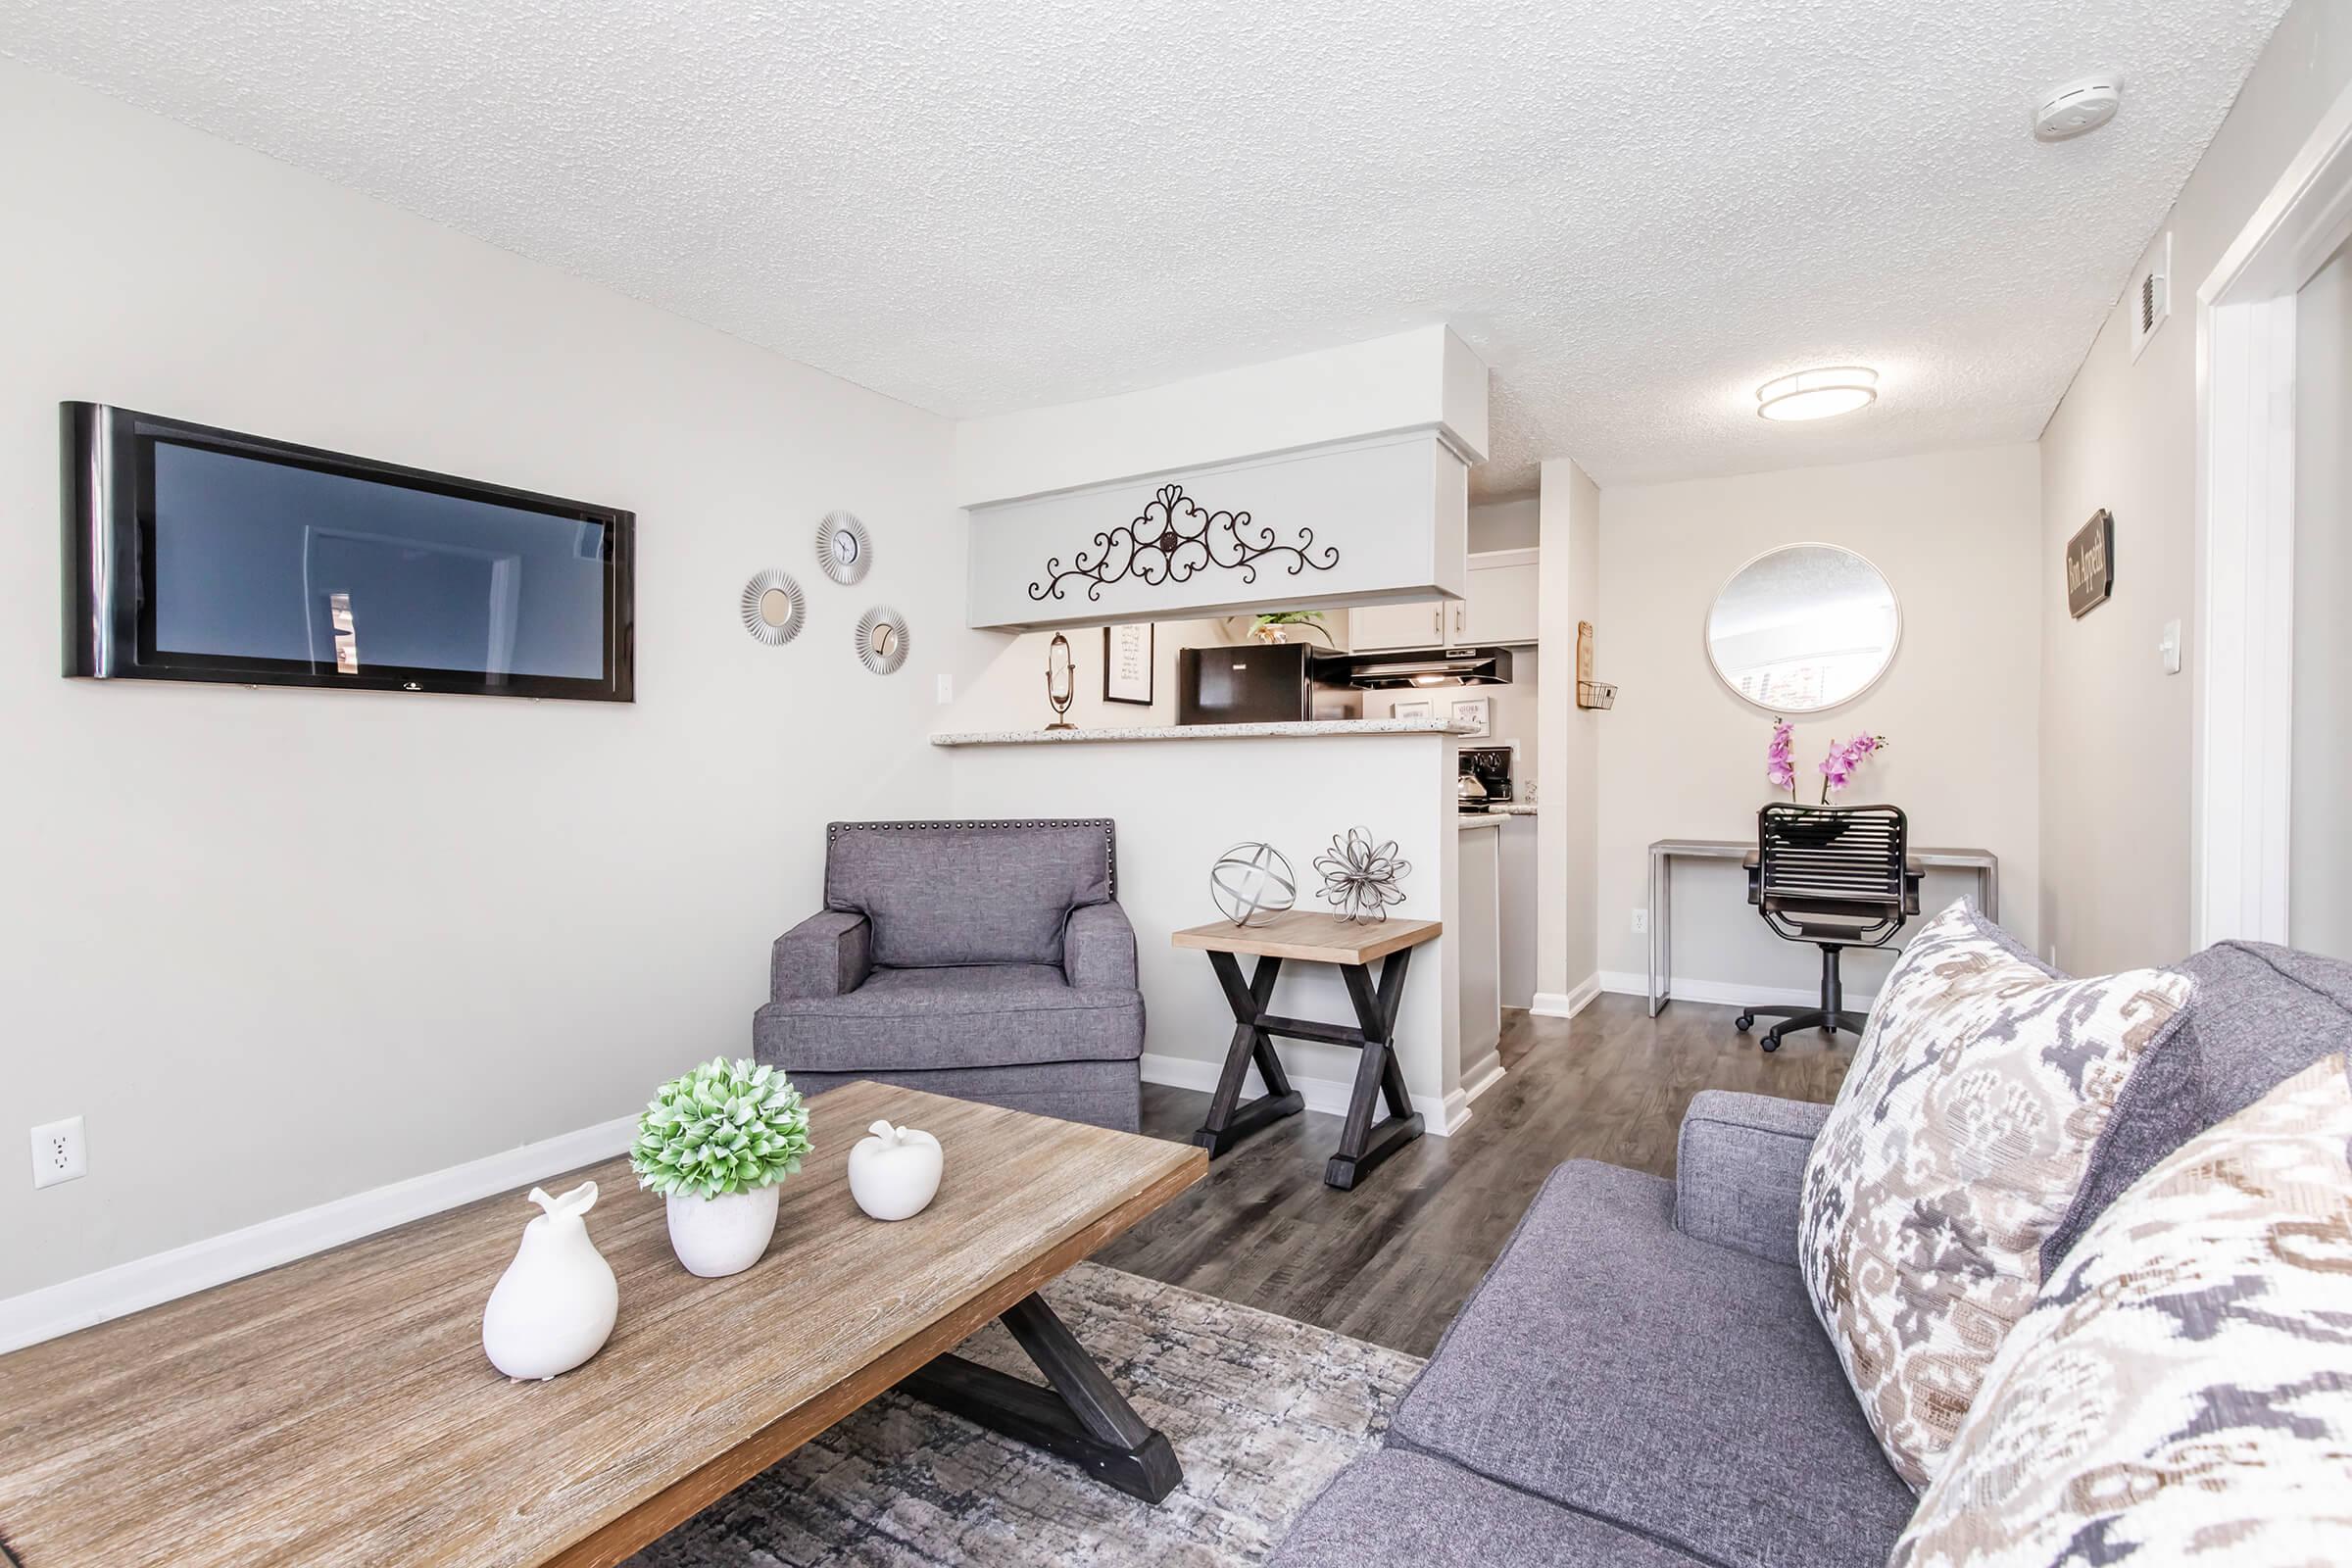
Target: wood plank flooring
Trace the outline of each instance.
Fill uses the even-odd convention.
[[[1474,1102],[1472,1121],[1452,1139],[1425,1137],[1396,1154],[1351,1193],[1325,1188],[1321,1171],[1340,1135],[1341,1117],[1310,1112],[1274,1124],[1213,1162],[1209,1177],[1098,1255],[1099,1262],[1427,1356],[1554,1165],[1570,1158],[1592,1158],[1671,1176],[1682,1112],[1698,1090],[1725,1088],[1826,1102],[1834,1097],[1851,1058],[1854,1036],[1795,1035],[1770,1056],[1731,1025],[1736,1008],[1676,1002],[1652,1021],[1640,998],[1607,995],[1570,1021],[1506,1010],[1501,1049],[1507,1077]],[[1187,1139],[1206,1113],[1207,1094],[1146,1084],[1143,1130],[1165,1138]]]

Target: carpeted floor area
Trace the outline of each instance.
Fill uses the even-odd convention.
[[[1166,1433],[1185,1470],[1182,1485],[1156,1508],[1102,1486],[1062,1461],[894,1394],[875,1401],[632,1559],[635,1568],[829,1568],[839,1565],[1088,1565],[1093,1568],[1212,1568],[1262,1561],[1299,1511],[1343,1465],[1375,1446],[1421,1360],[1321,1329],[1101,1266],[1082,1263],[1043,1294],[1149,1422]],[[961,1353],[1034,1381],[1043,1380],[1001,1328],[991,1324]]]

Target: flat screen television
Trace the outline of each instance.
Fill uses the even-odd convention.
[[[633,701],[632,612],[633,514],[101,405],[64,403],[65,667],[68,675],[620,701]]]

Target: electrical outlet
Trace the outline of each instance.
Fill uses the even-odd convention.
[[[32,1128],[30,1134],[34,1188],[39,1189],[81,1178],[88,1172],[83,1120],[79,1115]]]
[[[1637,908],[1632,911],[1631,924],[1632,933],[1638,935],[1648,934],[1648,911],[1644,908]]]

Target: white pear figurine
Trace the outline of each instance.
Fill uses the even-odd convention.
[[[591,1180],[557,1199],[534,1187],[527,1197],[545,1211],[527,1223],[517,1253],[491,1295],[484,1315],[481,1340],[487,1356],[500,1371],[516,1380],[549,1380],[583,1363],[602,1348],[615,1323],[618,1288],[612,1271],[588,1235],[583,1217],[598,1199],[597,1184]]]
[[[937,1138],[925,1131],[895,1126],[883,1119],[870,1125],[869,1134],[852,1149],[847,1171],[854,1200],[866,1214],[878,1220],[895,1221],[910,1217],[926,1207],[937,1192],[943,1169],[943,1153]]]

